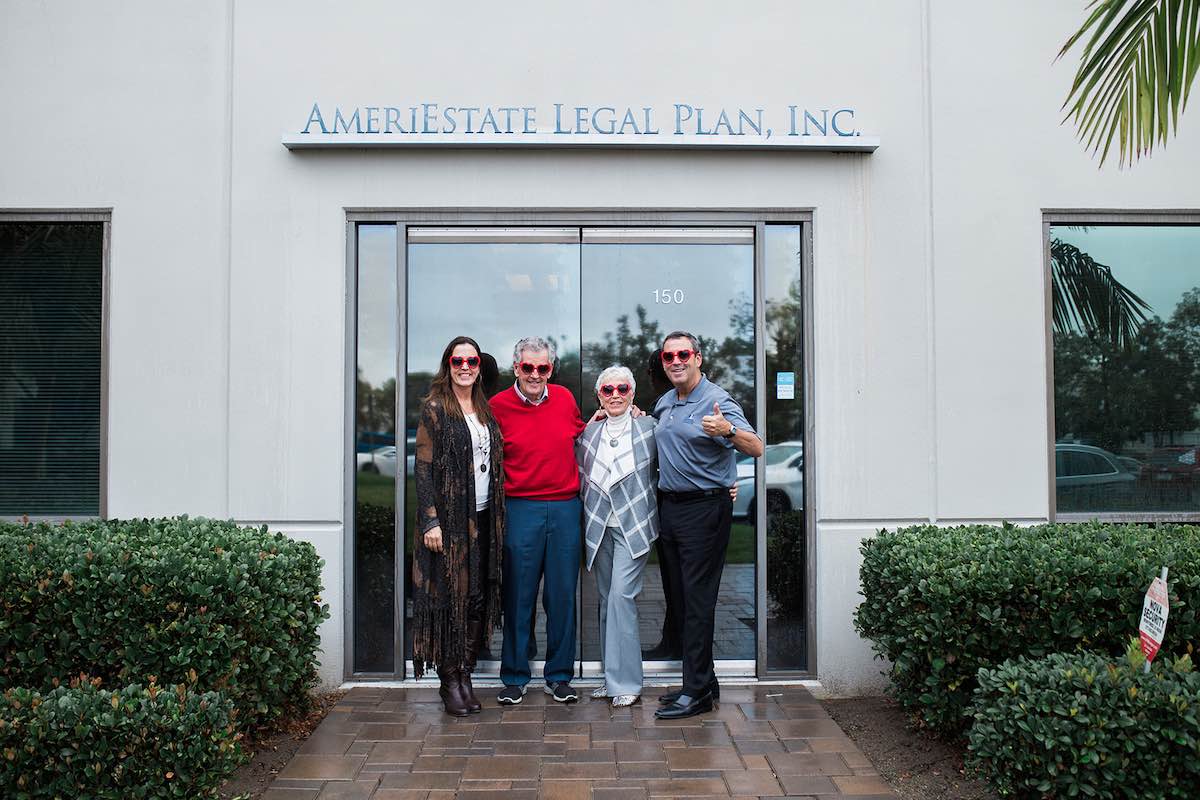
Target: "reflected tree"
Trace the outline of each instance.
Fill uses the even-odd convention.
[[[375,446],[395,442],[396,426],[395,404],[396,384],[395,378],[389,378],[378,386],[373,385],[363,377],[362,367],[358,367],[356,379],[356,424],[360,445]],[[390,436],[390,442],[386,441]]]
[[[600,371],[613,364],[626,365],[634,374],[637,384],[634,402],[648,412],[658,399],[646,370],[650,358],[660,346],[662,338],[667,332],[657,319],[651,319],[645,306],[638,303],[632,316],[626,313],[618,316],[612,328],[604,333],[602,340],[585,342],[582,349],[583,364],[584,410],[585,415],[597,407],[591,390]],[[742,406],[749,420],[754,420],[754,324],[752,299],[745,293],[740,293],[729,300],[729,320],[730,334],[720,340],[696,332],[704,358],[704,372],[710,380],[726,389]]]
[[[786,296],[780,299],[769,299],[765,307],[767,341],[765,345],[768,381],[780,372],[794,372],[796,380],[796,395],[793,401],[775,401],[769,396],[767,403],[767,430],[768,440],[773,442],[791,438],[800,439],[803,435],[803,390],[802,369],[803,359],[802,288],[798,276],[788,284]]]
[[[1052,317],[1055,331],[1060,333],[1073,332],[1104,338],[1117,347],[1127,347],[1150,311],[1149,305],[1114,277],[1111,267],[1099,263],[1078,248],[1057,238],[1051,238]]]
[[[1055,419],[1057,436],[1078,439],[1117,453],[1130,443],[1151,434],[1155,446],[1170,444],[1175,433],[1195,429],[1196,393],[1200,386],[1200,289],[1187,292],[1168,322],[1153,318],[1140,324],[1131,339],[1115,336],[1113,331],[1061,332],[1054,333],[1055,385]]]

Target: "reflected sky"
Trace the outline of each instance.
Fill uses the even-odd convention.
[[[682,329],[715,343],[715,348],[705,353],[703,371],[729,391],[749,414],[753,408],[753,246],[749,244],[639,244],[585,244],[582,251],[583,283],[582,338],[584,343],[582,380],[585,412],[597,407],[593,387],[600,371],[618,361],[631,370],[639,387],[634,401],[643,407],[651,407],[657,395],[645,373],[647,361],[666,333]],[[624,330],[619,324],[621,316],[628,317]]]
[[[731,322],[731,302],[753,302],[753,246],[749,244],[588,244],[583,247],[584,340],[590,341],[602,340],[605,331],[614,331],[617,318],[626,313],[634,321],[638,304],[646,308],[648,319],[657,321],[663,334],[675,329],[688,330],[696,335],[721,340],[737,334]]]
[[[434,372],[446,342],[458,335],[469,335],[495,357],[503,375],[510,366],[512,348],[520,338],[532,335],[555,338],[560,356],[579,348],[579,245],[556,243],[442,243],[408,245],[408,368],[410,372]]]
[[[358,230],[358,362],[364,379],[376,387],[395,376],[397,340],[396,225],[359,225]]]
[[[799,225],[767,225],[764,243],[764,254],[768,267],[765,271],[765,289],[764,294],[768,302],[784,302],[788,299],[790,286],[799,279],[801,238]]]
[[[1099,263],[1112,268],[1115,277],[1150,305],[1153,313],[1164,320],[1170,319],[1182,294],[1200,285],[1200,226],[1107,226],[1086,228],[1061,226],[1052,226],[1050,235],[1074,246],[1086,253]]]

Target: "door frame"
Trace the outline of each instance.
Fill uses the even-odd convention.
[[[405,625],[404,558],[396,558],[394,604],[394,672],[354,672],[355,456],[356,449],[357,279],[357,226],[361,223],[392,223],[396,225],[397,317],[396,409],[406,409],[407,358],[405,312],[407,307],[407,228],[418,226],[536,227],[540,226],[689,227],[754,227],[754,277],[756,430],[763,434],[766,424],[766,374],[765,341],[761,333],[765,318],[765,227],[770,224],[800,224],[802,245],[804,442],[806,613],[807,669],[800,671],[768,670],[766,643],[766,535],[756,530],[755,590],[756,617],[754,673],[758,677],[808,679],[817,676],[815,510],[818,498],[813,478],[818,455],[814,446],[814,350],[813,345],[814,209],[810,207],[702,208],[518,208],[344,207],[346,248],[343,537],[343,673],[346,680],[403,680],[410,674],[411,664],[404,657]],[[764,468],[755,470],[756,519],[767,520]],[[404,481],[396,480],[397,523],[407,514]],[[395,524],[395,553],[403,553],[404,524]]]

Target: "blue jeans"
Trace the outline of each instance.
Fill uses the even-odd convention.
[[[503,550],[503,608],[504,614],[501,679],[507,686],[523,686],[531,680],[528,652],[532,617],[537,599],[539,581],[544,578],[543,605],[546,615],[547,654],[544,671],[546,683],[572,680],[576,645],[576,591],[581,555],[581,503],[578,497],[559,501],[544,501],[508,497],[505,504],[507,520]]]

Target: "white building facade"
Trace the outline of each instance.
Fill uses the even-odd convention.
[[[1083,2],[981,4],[930,0],[843,3],[783,2],[739,8],[725,3],[455,5],[231,1],[212,3],[11,2],[0,13],[0,96],[9,122],[0,127],[0,225],[99,225],[99,369],[94,499],[72,509],[9,496],[0,515],[136,517],[188,513],[268,525],[317,547],[332,615],[322,630],[321,680],[404,678],[405,533],[412,501],[403,478],[414,405],[452,334],[474,335],[506,374],[516,335],[550,335],[559,346],[560,376],[590,412],[596,370],[624,359],[642,382],[651,335],[683,326],[706,338],[713,373],[744,403],[777,459],[745,467],[744,502],[728,560],[722,671],[728,674],[816,678],[831,694],[865,694],[881,687],[880,665],[854,630],[860,543],[881,529],[919,523],[1038,522],[1060,517],[1067,442],[1117,452],[1076,428],[1056,431],[1050,242],[1113,225],[1183,231],[1177,264],[1200,262],[1187,237],[1200,218],[1200,117],[1189,111],[1176,138],[1131,169],[1099,168],[1061,118],[1078,56],[1054,57],[1085,17]],[[1157,480],[1146,465],[1188,445],[1180,422],[1126,458],[1130,484]],[[37,401],[12,356],[1,413],[20,429]],[[1198,511],[1187,497],[1091,509],[1137,517]],[[579,669],[595,670],[587,585],[581,578]],[[661,603],[648,592],[642,638],[648,647]],[[16,442],[6,451],[0,425],[0,459],[29,463]]]

